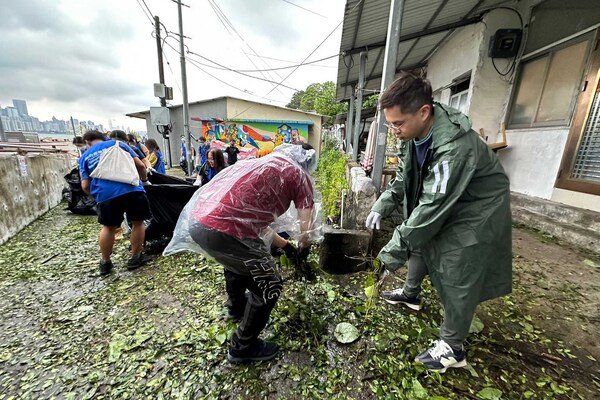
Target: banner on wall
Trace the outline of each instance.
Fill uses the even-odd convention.
[[[225,121],[217,119],[209,119],[191,118],[192,120],[201,122],[202,126],[202,134],[210,144],[215,143],[215,147],[221,147],[221,143],[227,146],[233,139],[241,152],[239,155],[240,159],[251,157],[260,157],[270,153],[277,146],[284,143],[306,143],[308,140],[308,126],[313,122],[293,121]]]

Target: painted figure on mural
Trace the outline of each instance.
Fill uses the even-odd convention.
[[[283,142],[286,143],[291,143],[292,141],[292,130],[290,126],[286,124],[285,124],[278,126],[278,134],[281,134],[283,137]]]
[[[291,134],[292,139],[291,139],[293,144],[298,144],[300,143],[299,134],[297,129],[292,129]]]
[[[274,142],[274,146],[276,147],[284,143],[284,138],[283,134],[278,131],[275,136]]]
[[[228,128],[227,135],[228,142],[232,140],[237,141],[238,133],[239,130],[236,123],[231,123]]]
[[[206,131],[205,136],[209,145],[213,140],[217,139],[216,132],[213,126],[212,122],[206,122]]]

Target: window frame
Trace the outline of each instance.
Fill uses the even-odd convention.
[[[600,29],[594,31],[596,36],[593,41],[583,75],[583,85],[579,86],[584,90],[580,90],[572,123],[555,184],[556,188],[596,195],[600,195],[600,184],[589,180],[572,178],[573,169],[578,153],[581,141],[587,124],[598,85],[600,85],[600,48],[599,43],[600,33]]]
[[[584,33],[577,37],[562,43],[558,44],[539,54],[534,54],[527,56],[520,60],[518,71],[512,88],[510,101],[508,105],[507,112],[506,122],[507,129],[526,129],[552,127],[569,127],[573,118],[578,99],[588,66],[590,57],[595,40],[595,31]],[[584,56],[582,66],[579,72],[580,77],[577,87],[578,89],[573,91],[568,110],[568,115],[565,119],[545,122],[535,122],[540,110],[541,101],[543,97],[550,67],[555,53],[564,49],[586,41],[588,42],[587,48]],[[544,84],[539,93],[536,102],[536,110],[531,123],[527,124],[522,124],[512,123],[513,109],[519,92],[524,64],[544,58],[545,57],[550,57],[544,69]]]

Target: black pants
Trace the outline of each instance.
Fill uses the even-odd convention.
[[[190,234],[193,240],[218,262],[224,266],[224,270],[228,300],[228,306],[233,314],[243,314],[242,319],[230,342],[230,351],[240,354],[251,350],[256,343],[259,335],[266,325],[272,310],[281,294],[283,288],[282,281],[275,262],[269,253],[269,250],[261,240],[241,240],[212,229],[198,223],[190,225]],[[247,290],[250,296],[245,296]]]

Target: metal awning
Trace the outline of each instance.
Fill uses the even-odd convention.
[[[483,13],[507,1],[503,0],[404,0],[404,5],[396,63],[396,72],[403,70],[410,70],[424,66],[433,53],[450,35],[457,28],[481,21]],[[345,11],[338,67],[337,84],[337,101],[350,99],[353,86],[357,86],[359,73],[359,54],[363,51],[367,51],[366,80],[365,91],[380,91],[390,8],[390,0],[347,0]]]

